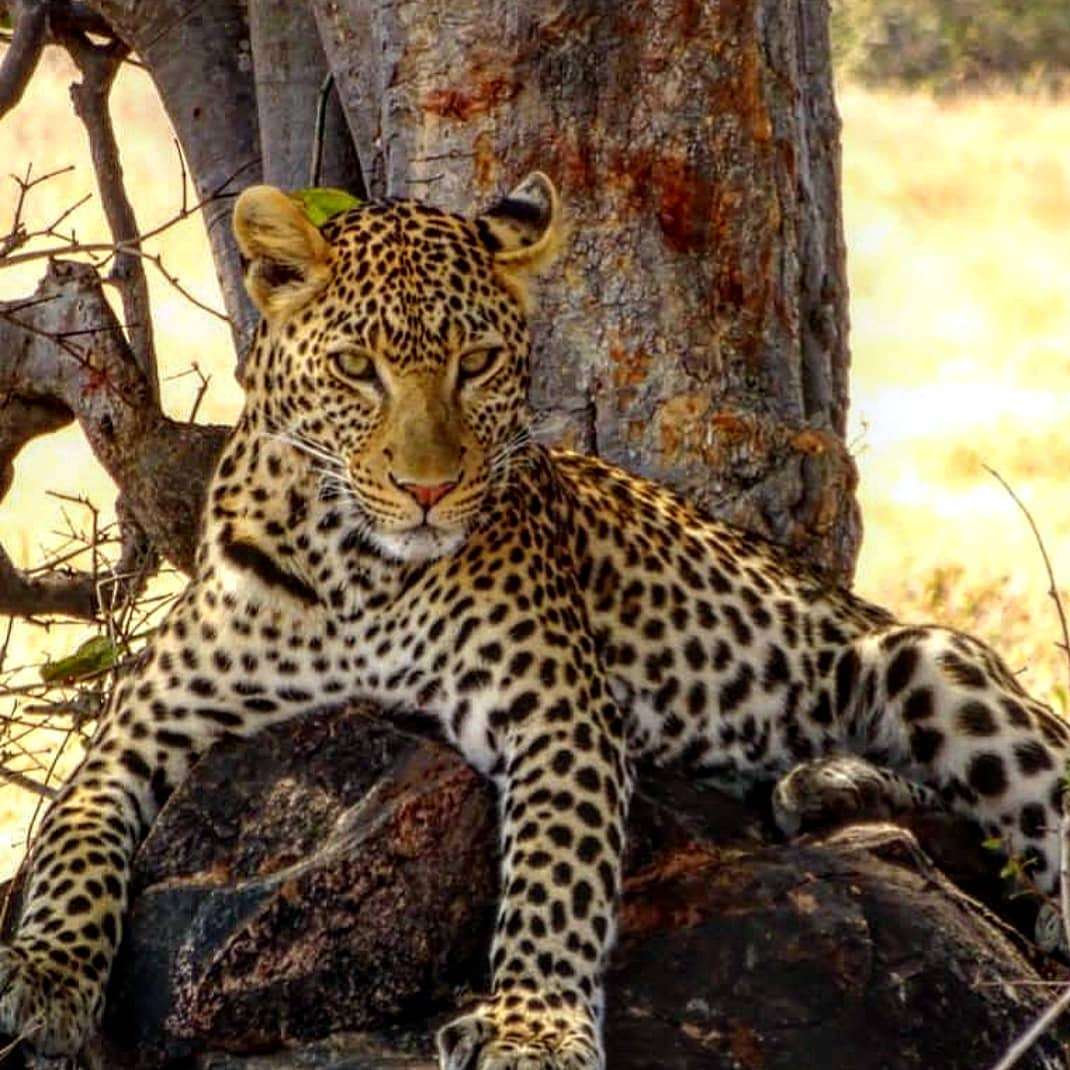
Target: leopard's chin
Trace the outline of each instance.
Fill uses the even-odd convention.
[[[369,542],[386,558],[407,563],[421,563],[452,555],[464,544],[467,533],[463,527],[442,528],[424,524],[401,532],[370,531],[367,536]]]

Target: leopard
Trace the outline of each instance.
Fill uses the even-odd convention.
[[[169,795],[212,744],[352,699],[373,700],[386,719],[415,710],[429,716],[464,759],[496,785],[500,818],[500,899],[489,951],[489,990],[438,1031],[433,1041],[441,1070],[602,1070],[605,969],[614,940],[628,808],[638,770],[652,764],[737,791],[756,783],[777,784],[773,808],[786,831],[797,832],[832,796],[843,815],[874,799],[890,813],[925,804],[967,814],[1022,857],[1039,886],[1052,888],[1059,869],[1058,819],[1070,731],[1049,707],[1029,695],[1003,659],[977,638],[937,624],[908,625],[807,566],[786,548],[712,518],[673,491],[605,461],[544,442],[530,397],[533,293],[571,231],[552,179],[534,171],[489,208],[466,217],[412,199],[368,200],[316,227],[283,190],[253,185],[238,197],[232,218],[248,292],[262,316],[245,366],[245,405],[210,480],[192,580],[116,687],[79,767],[57,794],[29,850],[21,918],[0,953],[0,1027],[49,1057],[76,1054],[99,1026],[110,969],[121,941],[135,850]]]

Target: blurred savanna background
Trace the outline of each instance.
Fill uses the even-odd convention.
[[[1024,502],[1041,530],[1065,601],[1070,603],[1070,434],[1070,6],[1063,0],[835,0],[833,30],[843,134],[843,196],[851,293],[853,396],[850,444],[858,464],[866,533],[856,579],[857,590],[907,618],[944,620],[993,642],[1035,693],[1067,712],[1067,665],[1044,565],[1027,521],[986,467],[997,470]],[[25,206],[32,229],[95,189],[83,129],[71,110],[67,87],[77,75],[64,54],[49,54],[20,105],[0,125],[0,234],[7,232],[19,192],[9,175],[74,167],[36,188]],[[33,443],[19,458],[14,485],[0,507],[0,538],[19,566],[30,568],[93,524],[89,509],[53,495],[89,498],[108,522],[114,491],[75,428]],[[208,377],[196,418],[229,424],[240,406],[228,329],[150,272],[165,407],[175,418],[187,418]],[[125,67],[111,99],[127,179],[142,231],[172,217],[182,202],[177,149],[150,82],[135,66]],[[152,247],[199,301],[222,308],[201,223],[193,218],[168,230]],[[69,655],[88,634],[80,625],[16,623],[7,637],[3,670]],[[37,799],[23,790],[0,786],[0,875],[15,867]],[[25,768],[41,775],[53,762],[57,734],[38,730],[12,742]],[[0,300],[29,296],[43,271],[40,261],[0,272]],[[107,230],[95,196],[70,219],[81,240],[107,240]],[[77,760],[76,745],[59,760],[57,776]]]

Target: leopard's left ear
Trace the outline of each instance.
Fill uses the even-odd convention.
[[[506,276],[534,275],[543,270],[551,263],[563,244],[565,232],[558,194],[551,180],[541,172],[533,172],[493,207],[478,217],[476,222],[481,238]]]

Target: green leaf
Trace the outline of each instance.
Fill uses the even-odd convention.
[[[95,674],[113,666],[118,659],[118,650],[115,644],[109,637],[101,635],[93,637],[81,644],[73,654],[55,661],[51,661],[40,667],[39,672],[43,681],[47,683],[67,683]]]
[[[983,849],[990,851],[1005,851],[1005,846],[1004,841],[999,837],[994,837],[983,840],[982,845]]]
[[[362,203],[360,199],[341,189],[326,187],[311,187],[290,192],[289,196],[300,205],[309,219],[318,228],[335,216],[358,206]]]

